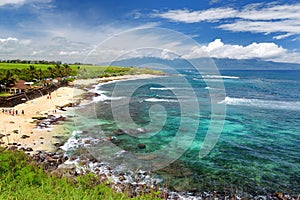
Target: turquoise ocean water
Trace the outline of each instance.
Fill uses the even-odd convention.
[[[95,90],[101,95],[95,98],[94,104],[84,106],[77,111],[81,118],[77,123],[77,129],[82,131],[93,132],[93,137],[115,137],[113,144],[119,148],[114,154],[119,156],[112,157],[109,152],[113,145],[109,143],[98,145],[96,149],[102,160],[108,154],[107,162],[115,162],[117,166],[122,164],[122,152],[138,153],[147,155],[152,152],[159,151],[166,152],[166,155],[180,154],[178,159],[164,168],[153,172],[154,175],[164,179],[164,184],[172,189],[179,190],[207,191],[228,189],[241,191],[253,194],[267,194],[279,191],[294,194],[300,194],[300,71],[261,71],[249,70],[221,71],[221,76],[202,74],[202,76],[191,69],[183,69],[178,72],[183,76],[160,77],[152,79],[131,80],[98,85]],[[216,144],[210,153],[203,158],[199,158],[199,151],[209,128],[212,104],[226,105],[226,114],[223,129]],[[133,122],[141,128],[137,128],[130,123],[123,123],[121,127],[115,117],[116,113],[121,116],[125,105],[121,103],[123,99],[128,99],[128,112]],[[211,102],[211,95],[220,95],[220,88],[209,88],[207,82],[203,81],[204,76],[208,82],[223,82],[225,90],[225,98],[217,102]],[[187,140],[191,140],[186,151],[175,150],[166,146],[175,139],[180,127],[185,133],[176,144],[180,148]],[[182,105],[193,108],[182,111]],[[189,134],[190,130],[196,130],[192,138]],[[141,143],[145,144],[146,148],[138,148]],[[115,134],[122,129],[124,134]],[[192,107],[199,105],[199,111]],[[156,130],[155,123],[161,127]],[[162,126],[160,121],[164,121]]]

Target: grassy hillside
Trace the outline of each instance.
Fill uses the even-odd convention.
[[[20,151],[8,151],[0,147],[0,199],[28,200],[35,199],[43,200],[58,199],[86,200],[95,199],[104,200],[108,199],[112,200],[119,199],[117,200],[134,199],[159,199],[155,197],[160,194],[150,194],[132,198],[127,197],[126,193],[117,193],[103,183],[99,183],[99,180],[96,175],[90,174],[74,177],[64,178],[60,178],[52,174],[47,173],[35,163],[33,163],[25,153]]]

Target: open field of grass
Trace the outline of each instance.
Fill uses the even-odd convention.
[[[159,75],[164,73],[160,72],[162,71],[143,68],[126,67],[112,66],[104,66],[82,65],[76,65],[72,64],[68,66],[72,69],[72,75],[75,76],[79,76],[79,78],[93,78],[100,77],[115,76],[131,74],[155,74]],[[49,71],[48,67],[55,68],[55,64],[34,64],[12,63],[0,63],[0,73],[6,70],[13,70],[17,69],[20,70],[24,70],[29,69],[30,65],[34,66],[36,70]]]

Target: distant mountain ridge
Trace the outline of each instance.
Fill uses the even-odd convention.
[[[175,59],[171,60],[154,57],[140,57],[138,58],[132,58],[123,60],[115,61],[111,63],[101,63],[107,65],[125,66],[142,67],[147,67],[151,68],[162,69],[158,66],[166,65],[176,69],[190,68],[188,67],[192,64],[188,62],[196,63],[205,68],[205,66],[211,66],[211,63],[214,62],[219,70],[300,70],[300,64],[294,63],[284,63],[280,62],[266,61],[255,59],[239,59],[241,60],[236,59],[216,58],[201,58],[185,60],[186,59]]]

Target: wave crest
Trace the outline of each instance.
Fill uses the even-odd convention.
[[[165,99],[151,98],[147,98],[149,99],[145,99],[144,101],[151,102],[179,102],[177,100],[171,99]]]
[[[300,102],[290,102],[284,101],[266,100],[254,99],[238,98],[224,97],[226,98],[222,101],[218,103],[221,104],[232,105],[245,106],[256,107],[270,109],[275,109],[294,110],[300,110]]]

